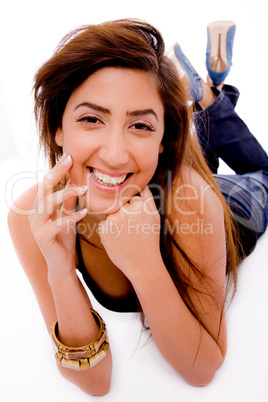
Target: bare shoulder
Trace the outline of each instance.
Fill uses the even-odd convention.
[[[192,170],[184,168],[182,173],[175,182],[169,198],[170,214],[168,215],[170,224],[170,229],[173,235],[176,240],[198,266],[203,267],[206,272],[213,270],[217,267],[221,266],[220,271],[225,274],[226,264],[225,228],[224,225],[224,213],[222,204],[211,185],[201,178],[199,174]]]
[[[37,185],[35,185],[22,194],[13,204],[8,215],[8,224],[10,233],[15,250],[21,265],[25,272],[32,286],[48,327],[52,323],[56,316],[54,304],[47,278],[47,267],[46,262],[34,238],[30,228],[29,218],[37,193]]]
[[[171,208],[171,214],[176,217],[180,216],[182,220],[192,217],[204,219],[214,215],[217,218],[221,219],[223,216],[223,208],[221,203],[212,186],[207,182],[196,172],[187,168],[183,168],[182,175],[178,176],[172,189],[169,200]]]
[[[23,214],[26,215],[28,209],[28,213],[30,211],[34,202],[37,192],[38,188],[38,184],[34,185],[29,188],[18,197],[14,202],[11,208],[12,213],[13,212],[23,212],[23,208],[25,210]]]
[[[34,246],[35,242],[30,230],[29,218],[29,214],[31,213],[34,202],[37,192],[37,184],[36,186],[31,187],[18,198],[14,202],[10,209],[8,216],[8,224],[10,232],[15,249],[18,254],[19,258],[29,253],[28,249]]]

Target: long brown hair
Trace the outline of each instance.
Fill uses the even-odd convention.
[[[115,66],[141,70],[154,75],[158,83],[158,88],[165,110],[165,130],[162,143],[164,151],[159,157],[159,162],[155,173],[150,183],[152,191],[155,183],[163,189],[162,195],[166,203],[169,193],[168,178],[170,174],[172,184],[180,172],[181,165],[186,165],[195,170],[215,191],[222,203],[224,209],[227,246],[227,271],[229,282],[236,286],[238,256],[234,242],[234,231],[232,219],[227,206],[219,190],[203,157],[196,137],[192,130],[192,111],[188,104],[185,88],[172,61],[165,54],[165,47],[161,34],[152,26],[138,20],[119,20],[96,25],[87,26],[76,29],[64,37],[53,55],[39,70],[36,75],[34,87],[35,95],[35,112],[40,131],[40,140],[49,159],[52,168],[62,153],[62,148],[57,145],[55,141],[56,130],[61,127],[63,114],[67,101],[74,90],[91,74],[98,69],[109,66]],[[203,326],[202,320],[188,296],[188,291],[192,286],[175,262],[174,249],[188,262],[197,273],[202,277],[201,270],[191,262],[187,255],[187,251],[176,242],[172,233],[165,230],[166,214],[162,210],[161,247],[161,252],[167,268],[187,306]]]

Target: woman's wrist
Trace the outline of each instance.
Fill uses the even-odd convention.
[[[167,271],[162,258],[162,257],[159,251],[159,255],[155,254],[150,256],[150,258],[143,259],[143,261],[132,268],[129,272],[128,278],[134,287],[142,288],[146,287],[148,283],[149,285],[153,279],[154,282],[156,277],[161,277],[161,275],[166,273]]]
[[[65,344],[75,346],[79,346],[84,345],[93,340],[97,335],[98,331],[98,327],[94,318],[90,310],[91,305],[88,299],[85,291],[74,269],[69,274],[61,275],[53,271],[49,275],[49,282],[55,305],[57,319],[59,323],[59,339]]]
[[[74,266],[69,268],[69,269],[65,267],[64,271],[59,268],[52,267],[48,265],[48,281],[50,285],[50,286],[55,287],[62,285],[63,283],[67,283],[69,284],[73,282],[74,283],[76,282],[78,278],[77,277],[76,270]]]

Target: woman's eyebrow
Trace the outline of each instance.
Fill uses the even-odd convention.
[[[100,112],[111,115],[111,111],[108,109],[90,102],[83,102],[81,103],[75,107],[74,111],[75,111],[80,107],[87,107]],[[139,116],[151,114],[154,115],[158,122],[158,117],[156,113],[153,109],[148,108],[148,109],[135,110],[130,112],[127,112],[127,116]]]
[[[111,114],[110,110],[98,105],[88,102],[83,102],[81,103],[75,107],[74,111],[75,111],[80,107],[87,107],[100,112],[107,114]]]
[[[151,114],[154,115],[158,122],[158,117],[156,113],[153,109],[143,109],[141,110],[136,110],[131,112],[127,112],[127,115],[130,116],[138,116]]]

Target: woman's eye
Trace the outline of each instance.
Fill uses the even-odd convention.
[[[97,117],[93,116],[84,116],[82,117],[78,119],[77,118],[77,122],[84,122],[92,124],[102,123],[101,122]]]
[[[133,124],[133,125],[132,128],[133,126],[136,130],[145,131],[152,131],[150,132],[156,131],[154,127],[149,124],[140,122]]]

